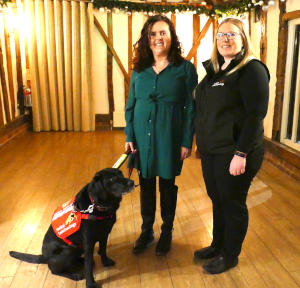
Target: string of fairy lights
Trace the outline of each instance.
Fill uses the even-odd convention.
[[[170,12],[178,14],[183,13],[199,14],[204,14],[211,17],[221,17],[229,15],[241,15],[259,6],[265,11],[276,4],[275,2],[278,1],[284,2],[287,0],[244,0],[233,2],[224,1],[224,4],[218,5],[207,5],[207,1],[203,1],[188,3],[152,2],[134,2],[119,0],[90,0],[93,4],[94,8],[98,8],[101,12],[125,13],[129,15],[136,13],[143,13],[150,16],[158,13],[162,14],[166,14]],[[4,9],[11,0],[0,0],[0,12]]]
[[[114,13],[126,13],[130,15],[134,13],[143,13],[147,15],[151,16],[158,13],[162,14],[166,14],[170,12],[178,14],[182,13],[199,14],[197,15],[204,14],[211,17],[221,17],[229,15],[240,15],[251,10],[258,6],[259,6],[265,11],[276,4],[274,0],[243,0],[235,2],[228,3],[224,2],[224,4],[220,5],[206,5],[209,4],[205,1],[202,1],[190,3],[178,3],[158,2],[152,3],[146,2],[134,2],[115,0],[94,0],[93,4],[95,8],[99,8],[101,12]],[[276,0],[284,2],[285,0]]]

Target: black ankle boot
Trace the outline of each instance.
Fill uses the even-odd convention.
[[[133,248],[133,254],[139,254],[145,251],[151,244],[154,240],[154,236],[153,231],[149,232],[149,231],[145,232],[142,232],[138,239],[136,241]]]
[[[213,247],[209,246],[195,251],[194,254],[194,260],[198,260],[209,259],[218,256],[220,253],[220,251]]]
[[[229,260],[230,259],[225,259],[224,257],[220,255],[220,256],[213,260],[207,264],[203,265],[203,268],[207,273],[212,274],[217,274],[222,273],[234,267],[238,264],[238,259],[237,257],[233,259]]]
[[[172,239],[172,232],[162,232],[160,236],[159,240],[156,247],[156,255],[159,256],[163,256],[167,254],[170,251]]]

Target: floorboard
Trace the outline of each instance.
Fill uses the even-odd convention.
[[[95,248],[95,279],[106,288],[161,288],[209,288],[213,287],[226,288],[247,288],[300,287],[300,184],[266,161],[251,186],[247,201],[250,216],[249,227],[237,267],[223,274],[212,276],[203,272],[201,263],[193,263],[193,251],[211,243],[212,218],[211,203],[207,195],[201,171],[201,161],[193,156],[185,161],[181,176],[175,181],[179,187],[178,202],[173,234],[173,244],[170,253],[164,257],[155,257],[155,245],[158,240],[162,221],[160,216],[159,191],[157,195],[157,213],[154,227],[155,242],[146,252],[138,256],[132,255],[132,247],[140,232],[141,220],[138,188],[124,197],[117,215],[118,220],[110,236],[108,246],[108,256],[116,261],[116,266],[111,268],[103,268]],[[41,265],[23,263],[9,256],[8,251],[15,250],[35,254],[40,254],[43,237],[48,228],[52,214],[56,207],[68,200],[91,180],[96,171],[106,167],[111,167],[123,151],[125,138],[123,131],[98,131],[91,133],[32,133],[28,132],[0,147],[0,288],[85,288],[85,280],[76,282],[51,274],[46,265]],[[134,172],[132,178],[138,184],[138,173]],[[127,175],[126,164],[120,169]]]

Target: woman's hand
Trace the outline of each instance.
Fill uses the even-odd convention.
[[[235,176],[240,175],[244,173],[245,173],[246,162],[246,158],[235,155],[234,156],[231,161],[229,171],[231,175]]]
[[[180,160],[183,160],[189,157],[190,157],[191,153],[191,149],[187,148],[182,146],[181,149],[181,156]]]
[[[136,152],[136,149],[134,149],[134,145],[133,142],[126,142],[125,145],[125,151],[128,152],[126,151],[131,151],[132,153]]]

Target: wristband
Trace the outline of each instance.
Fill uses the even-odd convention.
[[[235,155],[240,156],[238,157],[246,158],[247,156],[247,154],[239,151],[235,151],[234,154]]]

